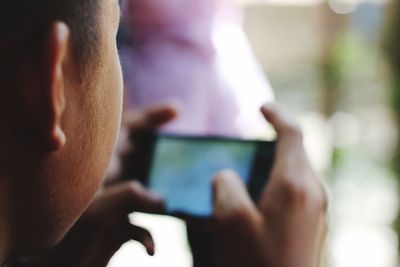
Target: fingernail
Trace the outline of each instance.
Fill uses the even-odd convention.
[[[146,238],[143,242],[145,247],[148,254],[148,255],[153,256],[154,256],[155,252],[154,243],[152,239],[148,238]]]
[[[269,102],[264,104],[263,104],[260,109],[263,110],[268,110],[272,108],[274,104],[275,103]]]
[[[155,254],[154,250],[152,249],[147,249],[147,252],[149,256],[154,256]]]

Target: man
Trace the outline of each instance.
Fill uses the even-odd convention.
[[[132,211],[156,212],[162,210],[163,201],[136,183],[121,183],[100,191],[92,203],[93,197],[98,190],[110,160],[120,125],[121,113],[121,72],[115,42],[119,19],[119,8],[117,0],[34,0],[4,1],[0,10],[0,124],[0,265],[14,264],[15,259],[26,258],[18,263],[22,266],[104,266],[123,243],[132,238],[142,242],[150,254],[154,253],[154,245],[150,235],[145,229],[129,224],[127,216]],[[252,203],[238,177],[229,171],[216,175],[214,186],[217,256],[218,266],[305,266],[316,266],[324,222],[324,199],[320,185],[313,175],[305,156],[299,131],[290,118],[275,107],[265,106],[262,111],[278,132],[279,144],[274,168],[260,203]],[[149,110],[126,120],[132,131],[157,126],[175,116],[175,111],[169,106]]]

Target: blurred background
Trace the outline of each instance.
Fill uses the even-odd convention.
[[[236,0],[243,9],[244,17],[244,28],[256,56],[274,91],[276,101],[296,115],[302,125],[306,138],[305,142],[309,157],[326,186],[330,197],[329,218],[329,230],[322,266],[333,267],[390,267],[399,266],[399,243],[400,227],[398,182],[400,178],[400,150],[398,146],[400,119],[400,42],[400,0]],[[149,258],[142,247],[134,242],[126,244],[114,257],[110,263],[110,267],[132,266],[133,259],[138,266],[161,266],[190,267],[192,262],[186,239],[185,225],[175,218],[134,214],[131,219],[138,224],[146,225],[154,235],[157,247],[156,257]]]

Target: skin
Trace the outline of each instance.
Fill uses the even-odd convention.
[[[280,267],[319,267],[319,256],[321,251],[325,229],[325,214],[327,204],[325,194],[308,161],[303,147],[301,130],[291,117],[275,105],[265,105],[261,110],[266,119],[273,125],[278,135],[278,143],[274,166],[269,181],[259,202],[254,204],[250,198],[241,179],[235,174],[229,171],[218,174],[214,180],[214,192],[215,214],[217,223],[216,236],[216,266],[257,266]]]
[[[102,1],[99,50],[99,56],[86,72],[90,75],[80,75],[77,64],[73,57],[69,28],[65,23],[56,21],[46,26],[45,33],[37,42],[37,46],[33,46],[30,56],[18,55],[18,51],[10,51],[15,53],[14,64],[10,64],[11,72],[15,74],[16,79],[1,79],[0,84],[3,89],[0,103],[2,107],[0,120],[7,130],[1,133],[0,198],[0,235],[3,239],[0,245],[0,263],[14,256],[30,254],[50,247],[58,243],[87,207],[101,183],[110,159],[120,126],[122,99],[122,78],[115,40],[119,22],[119,7],[116,1]]]
[[[277,106],[271,104],[263,106],[261,110],[265,117],[277,131],[278,141],[274,164],[269,180],[258,203],[254,203],[249,196],[241,178],[237,174],[230,171],[224,171],[216,175],[214,179],[214,223],[210,225],[189,225],[189,235],[196,266],[227,266],[231,267],[248,266],[287,267],[314,267],[319,266],[319,257],[324,239],[325,227],[326,198],[322,187],[309,164],[302,143],[302,135],[299,127],[294,120]]]
[[[214,177],[213,190],[215,211],[213,220],[208,225],[205,234],[214,241],[204,254],[200,253],[206,258],[196,258],[198,266],[240,267],[247,266],[274,267],[319,267],[319,257],[325,230],[326,199],[320,183],[314,174],[307,160],[302,143],[301,131],[290,116],[275,106],[268,105],[262,108],[263,113],[278,132],[278,146],[274,165],[269,181],[259,202],[253,203],[246,190],[241,178],[231,171],[223,171]],[[131,239],[141,242],[151,256],[155,250],[153,239],[148,231],[129,223],[128,216],[132,211],[163,212],[163,201],[136,182],[119,182],[120,177],[117,170],[116,176],[97,196],[87,210],[60,244],[50,251],[27,261],[24,266],[59,267],[75,266],[80,267],[93,267],[106,266],[110,259],[122,244]],[[152,108],[139,112],[127,114],[124,123],[125,132],[133,134],[138,132],[156,128],[176,116],[175,108],[166,106]],[[131,144],[126,137],[117,148],[115,156],[120,165],[119,170],[123,169],[125,157],[129,157],[131,150],[125,148]],[[210,252],[217,257],[210,257]]]
[[[176,111],[171,107],[159,107],[133,114],[128,114],[124,124],[128,137],[116,153],[115,160],[114,183],[98,191],[110,161],[120,127],[122,95],[121,71],[115,41],[119,18],[118,2],[104,0],[101,5],[99,55],[87,68],[84,76],[78,71],[81,66],[74,60],[69,28],[64,22],[53,21],[42,29],[45,34],[37,36],[27,56],[11,49],[12,61],[0,61],[0,67],[9,71],[11,77],[0,76],[0,124],[5,125],[0,134],[0,265],[6,264],[8,260],[22,256],[31,256],[24,265],[96,267],[104,266],[123,243],[130,239],[137,240],[144,244],[149,254],[154,254],[154,244],[148,230],[129,224],[126,216],[133,211],[158,212],[163,210],[163,201],[136,182],[120,182],[120,169],[124,167],[124,160],[131,151],[131,137],[136,131],[155,128],[175,117]],[[263,107],[262,112],[276,129],[279,137],[278,153],[273,172],[260,203],[252,203],[238,177],[229,171],[216,176],[214,186],[217,266],[234,266],[305,267],[316,266],[322,237],[325,202],[322,190],[313,173],[305,156],[299,129],[289,116],[275,107]]]
[[[137,182],[121,182],[123,177],[119,174],[123,172],[123,166],[132,151],[131,135],[143,131],[153,130],[172,119],[176,116],[176,109],[171,106],[157,106],[138,112],[130,112],[125,114],[123,122],[124,127],[117,147],[115,151],[113,160],[117,166],[109,173],[106,186],[101,189],[86,211],[61,242],[49,252],[32,257],[25,262],[24,266],[59,267],[87,267],[91,266],[95,267],[106,266],[110,259],[123,244],[131,239],[136,240],[143,244],[149,255],[154,255],[155,247],[151,234],[143,228],[131,224],[128,217],[132,212],[137,211],[152,213],[161,213],[164,209],[163,200],[146,189]]]

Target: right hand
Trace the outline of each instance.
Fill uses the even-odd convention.
[[[259,202],[255,204],[250,198],[241,179],[235,174],[229,171],[223,172],[217,175],[214,180],[214,194],[215,216],[218,226],[216,238],[216,254],[217,266],[284,267],[317,267],[325,231],[325,222],[326,200],[322,186],[316,177],[307,159],[302,142],[302,135],[296,123],[286,114],[281,111],[275,106],[269,104],[260,109],[265,117],[276,129],[278,136],[278,143],[274,166],[267,185]]]

